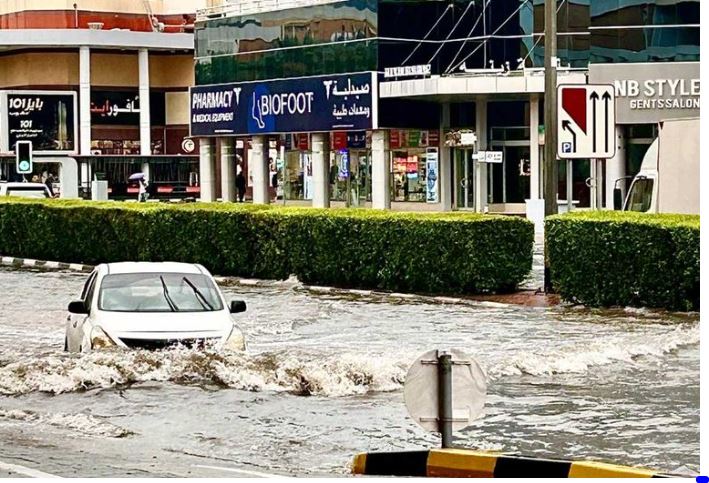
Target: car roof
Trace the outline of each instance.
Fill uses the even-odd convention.
[[[37,188],[46,189],[46,185],[42,183],[34,182],[3,182],[1,183],[9,188],[15,188],[19,187],[26,188]]]
[[[178,273],[205,274],[208,272],[199,265],[195,264],[176,262],[118,262],[114,263],[109,263],[104,265],[108,274],[139,273]]]

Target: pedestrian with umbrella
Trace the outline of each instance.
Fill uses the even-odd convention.
[[[129,178],[130,181],[138,181],[139,185],[139,191],[138,202],[145,202],[148,200],[149,194],[147,191],[148,183],[146,179],[144,173],[140,172],[141,173],[136,173],[132,174]]]

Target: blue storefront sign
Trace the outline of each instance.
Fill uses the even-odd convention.
[[[363,73],[255,82],[226,84],[194,87],[190,89],[190,136],[240,135],[303,132],[320,132],[340,130],[364,130],[377,128],[376,92],[376,73]]]

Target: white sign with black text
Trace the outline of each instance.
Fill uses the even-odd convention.
[[[427,76],[431,75],[431,64],[426,64],[424,65],[403,66],[397,67],[389,67],[385,68],[384,77],[387,79],[400,77],[404,77]]]
[[[503,151],[478,151],[476,159],[482,163],[503,163]]]

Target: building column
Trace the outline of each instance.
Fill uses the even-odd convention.
[[[615,157],[606,160],[605,185],[606,208],[613,210],[614,189],[616,180],[626,176],[626,159],[625,136],[625,128],[621,125],[616,125],[616,139],[617,147]],[[618,186],[622,189],[623,197],[625,197],[627,186],[627,181],[619,181]]]
[[[330,137],[328,133],[314,133],[311,135],[312,149],[312,161],[313,187],[312,206],[316,208],[330,208],[329,184],[330,146]]]
[[[199,176],[200,186],[200,201],[205,202],[212,202],[216,200],[215,183],[215,158],[214,153],[213,140],[209,138],[199,138],[200,156],[200,172]]]
[[[91,63],[90,48],[82,45],[79,49],[79,130],[80,146],[79,153],[82,155],[90,155],[91,149],[91,115],[90,108],[91,82],[90,78],[91,70]]]
[[[373,130],[372,136],[372,209],[391,209],[390,182],[389,132],[385,130]]]
[[[223,202],[236,202],[236,166],[235,159],[234,138],[229,137],[219,138],[221,173],[221,198]]]
[[[150,100],[149,58],[148,50],[143,48],[138,51],[139,94],[139,104],[140,108],[139,115],[140,137],[140,150],[141,156],[148,156],[152,155],[151,144]],[[149,163],[143,163],[142,170],[146,178],[150,178]]]
[[[453,208],[453,198],[452,185],[451,181],[453,177],[453,168],[451,156],[451,150],[445,143],[445,132],[450,126],[450,103],[444,103],[441,107],[441,119],[439,131],[439,180],[440,200],[443,211],[451,211]]]
[[[486,163],[475,160],[476,169],[475,184],[475,210],[481,213],[487,211],[488,204],[487,201],[487,188],[488,168]],[[487,100],[478,98],[475,102],[476,112],[476,127],[475,131],[477,136],[478,150],[486,150],[488,146],[487,133],[488,129],[487,124],[487,109],[488,105]]]
[[[266,137],[261,135],[252,137],[251,143],[252,145],[249,158],[249,168],[253,181],[252,199],[254,204],[270,204],[269,185],[268,146]]]
[[[530,199],[537,200],[541,198],[541,185],[540,156],[539,133],[539,97],[533,94],[530,99],[529,109],[530,123],[529,127],[530,131]]]
[[[91,114],[90,110],[91,82],[91,63],[90,48],[82,45],[79,49],[79,141],[78,153],[85,156],[91,155]],[[90,184],[90,168],[88,162],[80,162],[80,185],[87,188]]]
[[[526,218],[535,223],[535,234],[543,234],[544,226],[544,201],[541,197],[541,182],[542,176],[540,159],[539,128],[539,96],[535,94],[530,96],[529,107],[530,151],[530,198],[525,200],[526,207]]]

